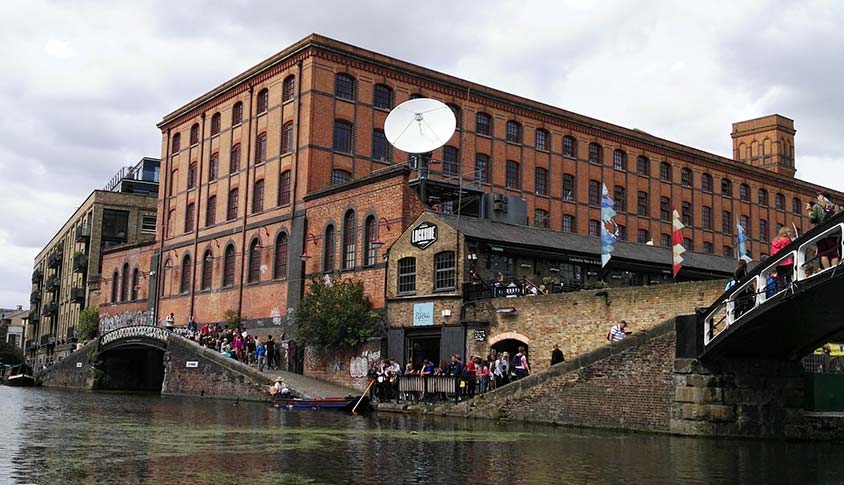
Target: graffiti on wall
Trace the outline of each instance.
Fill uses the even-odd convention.
[[[280,312],[279,307],[273,307],[270,315],[272,319],[273,325],[277,326],[281,325],[282,321]]]
[[[367,351],[362,352],[360,356],[353,356],[350,360],[349,370],[351,378],[358,378],[365,377],[371,363],[381,359],[381,351],[371,351],[367,350]]]
[[[150,310],[143,312],[123,312],[113,315],[101,315],[99,318],[99,334],[102,335],[113,330],[129,326],[145,325],[152,326],[156,325],[153,312]]]

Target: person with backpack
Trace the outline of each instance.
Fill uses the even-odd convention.
[[[519,346],[517,354],[514,358],[513,367],[515,369],[516,379],[521,379],[529,375],[530,371],[528,360],[524,346]]]

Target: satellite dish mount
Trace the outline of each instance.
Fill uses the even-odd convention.
[[[426,182],[428,178],[428,166],[432,156],[432,152],[444,145],[450,140],[456,128],[456,119],[451,109],[446,105],[436,100],[425,98],[417,98],[405,102],[399,105],[390,112],[385,121],[385,136],[392,146],[409,154],[415,164],[419,174],[420,186],[420,196],[423,203],[427,204]]]

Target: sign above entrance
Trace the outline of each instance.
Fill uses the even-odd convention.
[[[429,326],[434,324],[434,316],[433,318],[434,307],[434,303],[418,303],[413,305],[413,326]]]
[[[434,224],[427,222],[422,222],[413,229],[411,235],[411,244],[414,246],[424,250],[436,241],[438,237],[438,227]]]

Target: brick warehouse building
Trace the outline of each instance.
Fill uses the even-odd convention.
[[[306,279],[334,270],[365,281],[377,308],[384,305],[386,249],[425,208],[415,189],[420,185],[418,171],[399,168],[409,157],[390,148],[383,134],[383,123],[391,107],[417,96],[433,98],[449,104],[457,115],[458,129],[446,146],[434,152],[426,201],[439,210],[481,216],[489,212],[484,206],[510,203],[510,217],[528,216],[521,222],[561,231],[596,236],[599,226],[600,183],[605,182],[615,200],[623,239],[667,245],[671,235],[670,214],[675,207],[684,217],[687,248],[695,252],[734,256],[736,219],[748,229],[750,250],[756,258],[764,254],[777,227],[793,223],[801,230],[808,227],[804,206],[822,187],[795,179],[793,121],[778,115],[733,124],[734,159],[725,158],[486,87],[313,34],[164,117],[158,126],[162,131],[162,177],[158,201],[159,224],[155,246],[104,255],[104,267],[138,266],[148,278],[149,307],[160,317],[173,311],[182,325],[192,313],[198,321],[221,321],[226,309],[240,310],[250,326],[282,327],[303,292]],[[101,292],[102,313],[108,315],[128,311]]]

